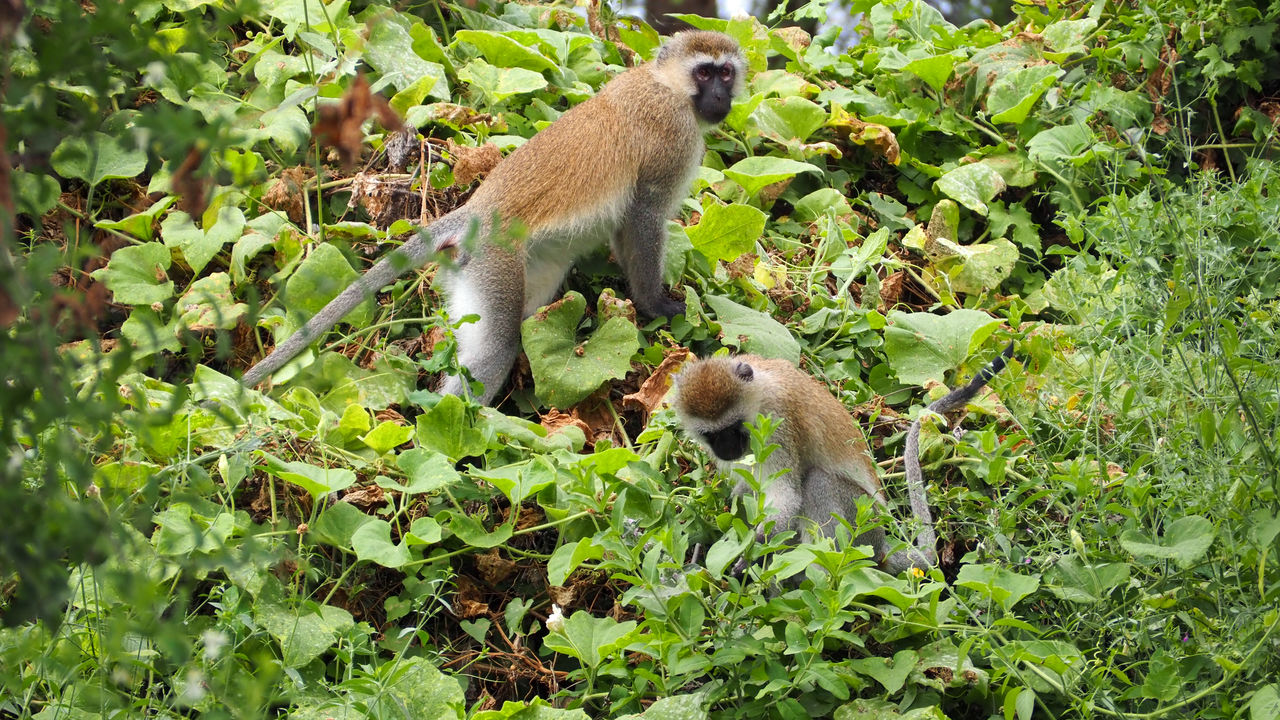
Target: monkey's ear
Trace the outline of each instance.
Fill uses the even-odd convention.
[[[749,382],[753,380],[754,374],[753,369],[747,362],[738,362],[734,369],[736,376],[741,380],[745,382]]]

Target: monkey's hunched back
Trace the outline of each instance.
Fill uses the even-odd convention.
[[[668,296],[663,281],[666,222],[676,211],[704,154],[702,130],[722,120],[743,83],[745,61],[735,41],[720,32],[690,31],[673,36],[654,61],[627,71],[607,83],[596,96],[571,109],[497,165],[465,205],[445,215],[376,264],[241,378],[244,385],[256,386],[377,290],[444,250],[456,248],[456,262],[440,272],[450,319],[476,315],[479,320],[457,330],[458,362],[485,385],[479,401],[487,403],[501,387],[520,348],[520,321],[553,298],[575,258],[608,239],[628,281],[631,297],[639,311],[650,318],[683,313],[684,304]],[[461,376],[447,376],[440,391],[458,395],[466,391]],[[506,231],[516,224],[526,232],[522,243]]]

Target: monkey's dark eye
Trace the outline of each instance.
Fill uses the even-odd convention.
[[[721,80],[727,83],[733,79],[734,74],[733,67],[729,65],[724,65],[720,71],[720,76]]]
[[[754,377],[753,369],[747,362],[738,362],[735,368],[735,375],[740,379],[746,382],[750,382]]]
[[[696,79],[701,82],[705,82],[709,80],[711,76],[710,71],[705,66],[701,66],[695,69],[694,74]]]

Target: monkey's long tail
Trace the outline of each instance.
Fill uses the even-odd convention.
[[[328,303],[299,330],[277,346],[270,354],[247,371],[241,378],[242,385],[252,388],[259,384],[336,324],[353,309],[404,273],[425,263],[431,252],[430,235],[436,223],[417,234],[397,249],[390,253]]]
[[[912,554],[912,564],[917,565],[922,561],[931,567],[937,564],[936,545],[936,534],[924,487],[924,481],[920,463],[919,437],[923,413],[909,427],[904,450],[904,466],[910,505],[913,514],[923,525],[916,539],[916,552]],[[965,385],[950,392],[927,407],[927,412],[942,414],[960,408],[973,398],[993,377],[1004,369],[1013,352],[1014,344],[1011,340],[1004,350]]]

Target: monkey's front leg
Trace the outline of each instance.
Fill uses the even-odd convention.
[[[667,213],[669,209],[669,194],[641,186],[637,188],[630,207],[623,218],[613,245],[613,251],[627,278],[631,297],[640,312],[650,318],[664,316],[672,318],[685,312],[685,304],[671,297],[663,283]]]

